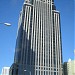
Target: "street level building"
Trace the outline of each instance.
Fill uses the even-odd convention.
[[[9,75],[9,71],[10,67],[3,67],[2,70],[2,74],[0,75]]]
[[[15,53],[14,62],[11,67],[10,70],[10,75],[63,75],[62,62],[62,52],[61,35],[60,19],[60,15],[59,11],[56,10],[56,6],[54,4],[54,0],[25,0],[23,5],[22,12],[21,10],[18,24],[18,30],[16,44]]]
[[[64,71],[64,75],[75,75],[75,60],[70,60],[67,62],[65,62],[63,67]]]

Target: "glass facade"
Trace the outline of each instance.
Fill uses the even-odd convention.
[[[58,75],[63,75],[62,68],[62,55],[61,40],[60,23],[60,14],[57,10],[56,12],[56,6],[54,4],[54,0],[26,0],[24,3],[22,10],[20,14],[19,22],[18,25],[18,29],[16,45],[15,56],[14,61],[14,65],[15,63],[18,67],[17,68],[17,74],[15,74],[13,71],[13,74],[12,73],[12,71],[11,72],[12,75]],[[15,65],[13,69],[15,72]],[[12,67],[11,69],[12,70]]]

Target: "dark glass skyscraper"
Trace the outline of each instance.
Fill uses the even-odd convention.
[[[15,52],[14,63],[11,67],[10,70],[10,75],[63,75],[62,66],[62,55],[61,40],[60,19],[60,15],[59,11],[56,10],[56,6],[54,4],[54,0],[25,0],[22,10],[20,13],[19,21],[18,26],[18,30],[16,46]]]

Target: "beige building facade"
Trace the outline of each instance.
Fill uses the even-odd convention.
[[[75,75],[75,60],[70,61],[72,60],[67,61],[69,62],[65,62],[63,68],[64,66],[64,75]]]

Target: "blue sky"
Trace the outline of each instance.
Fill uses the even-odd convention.
[[[7,66],[9,66],[13,63],[14,57],[15,48],[16,40],[17,29],[18,23],[19,14],[23,4],[24,0],[0,0],[0,22],[8,22],[12,24],[12,26],[11,27],[7,27],[2,24],[0,24],[0,74],[1,72],[2,67]],[[74,13],[75,15],[74,10],[74,0],[55,0],[55,4],[57,8],[58,11],[60,11],[61,17],[61,24],[62,40],[62,46],[63,58],[63,62],[68,61],[68,60],[70,57],[73,61],[74,57],[74,53],[73,52],[75,48],[74,41],[75,43],[74,36],[75,36],[74,33],[75,35],[74,31],[75,33],[74,27],[75,29],[74,24],[74,15],[75,17]]]

